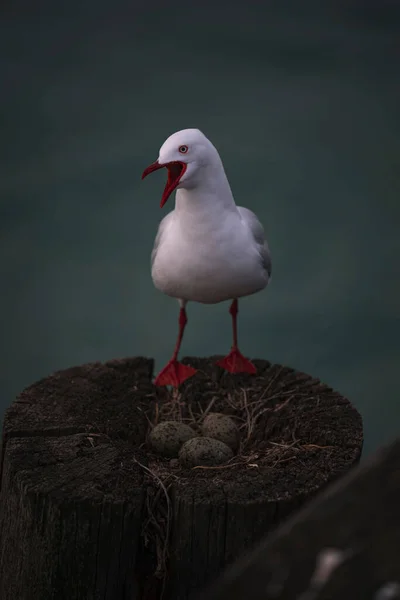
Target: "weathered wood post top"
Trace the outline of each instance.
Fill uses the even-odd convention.
[[[176,392],[152,385],[153,361],[140,357],[88,364],[57,372],[25,389],[7,410],[3,428],[0,489],[0,599],[5,600],[181,600],[190,598],[234,560],[303,503],[359,461],[363,437],[361,416],[346,398],[307,374],[261,360],[254,360],[258,375],[231,376],[214,364],[217,357],[183,359],[199,371]]]

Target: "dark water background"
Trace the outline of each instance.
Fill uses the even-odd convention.
[[[399,274],[400,174],[399,63],[400,15],[397,1],[298,2],[188,2],[184,3],[115,1],[23,2],[5,0],[0,11],[1,88],[0,103],[0,213],[1,331],[0,416],[21,388],[57,369],[85,362],[139,354],[155,357],[158,369],[169,356],[176,334],[177,304],[152,288],[148,260],[158,222],[164,214],[158,205],[165,175],[161,172],[141,183],[141,170],[157,157],[159,146],[170,133],[186,127],[200,127],[221,152],[237,202],[255,210],[266,226],[273,255],[273,278],[269,290],[241,302],[240,337],[243,352],[289,365],[316,375],[348,396],[361,411],[365,424],[367,454],[400,432],[400,289]],[[214,307],[189,305],[189,323],[183,353],[200,355],[227,352],[232,342],[227,304]]]

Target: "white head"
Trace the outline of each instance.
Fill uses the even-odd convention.
[[[222,163],[217,150],[201,131],[197,129],[184,129],[173,134],[164,142],[159,151],[159,159],[146,168],[142,175],[142,179],[152,172],[161,168],[166,167],[168,171],[168,178],[160,204],[162,208],[174,190],[181,188],[192,189],[198,186],[214,172],[224,173]]]

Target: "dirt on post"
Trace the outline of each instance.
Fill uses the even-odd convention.
[[[4,421],[0,510],[1,599],[18,598],[25,600],[62,598],[53,591],[63,589],[69,600],[83,600],[89,588],[92,594],[113,594],[114,600],[188,598],[216,576],[226,564],[230,563],[309,498],[360,460],[362,445],[362,423],[360,415],[347,399],[309,375],[256,358],[257,375],[231,375],[214,365],[219,357],[183,359],[199,371],[177,391],[152,386],[153,361],[138,357],[84,365],[56,373],[26,388],[8,410]],[[148,435],[158,423],[169,420],[185,423],[200,435],[204,418],[213,413],[228,414],[238,427],[240,442],[229,462],[215,466],[183,467],[177,458],[162,457],[151,449]],[[1,545],[24,544],[24,552],[17,556],[1,551]],[[21,578],[12,577],[17,564]],[[16,510],[21,516],[17,525],[13,516]],[[27,527],[31,532],[29,538],[23,535]]]

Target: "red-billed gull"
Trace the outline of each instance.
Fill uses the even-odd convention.
[[[193,367],[181,364],[177,359],[187,321],[186,306],[188,301],[212,304],[232,299],[230,310],[233,328],[233,345],[228,355],[216,364],[232,373],[256,373],[255,366],[240,353],[237,342],[237,326],[238,298],[255,293],[267,287],[271,274],[271,258],[263,227],[254,213],[247,209],[236,205],[218,151],[199,129],[185,129],[172,134],[160,148],[158,160],[145,169],[142,178],[156,170],[167,167],[168,177],[161,201],[161,208],[176,189],[175,209],[161,221],[152,254],[152,277],[155,287],[166,294],[177,299],[180,305],[178,338],[172,358],[155,379],[155,385],[171,385],[176,387],[197,371]]]

